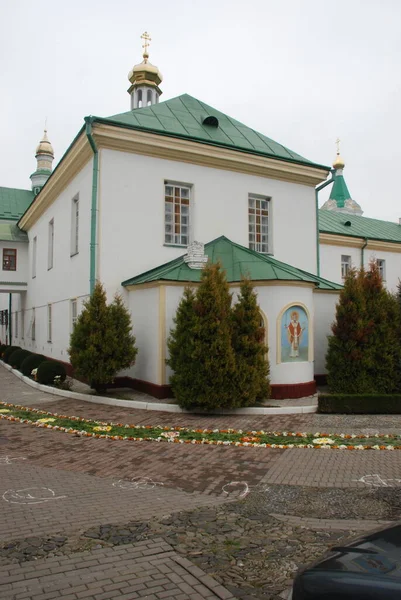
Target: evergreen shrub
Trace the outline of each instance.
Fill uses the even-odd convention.
[[[328,414],[401,414],[401,394],[321,394],[318,398],[318,413]]]
[[[47,360],[45,356],[38,354],[33,353],[29,356],[28,356],[22,361],[20,370],[24,376],[30,377],[32,370],[38,368],[42,362]]]
[[[135,345],[135,338],[132,334],[132,328],[130,315],[120,296],[116,294],[112,303],[107,305],[105,292],[101,283],[97,282],[94,290],[88,301],[84,303],[84,308],[78,318],[70,339],[69,355],[71,364],[77,376],[89,382],[92,388],[99,392],[106,390],[118,372],[133,365],[138,351]]]
[[[66,377],[66,371],[65,366],[61,363],[56,361],[44,360],[39,366],[37,372],[36,378],[39,383],[46,385],[53,385],[57,376],[59,382],[65,381]]]
[[[15,350],[10,357],[9,362],[10,365],[15,369],[20,369],[22,363],[24,359],[32,354],[29,350],[21,349],[17,350]]]
[[[232,298],[226,278],[220,264],[208,263],[202,271],[201,280],[196,292],[187,287],[177,310],[172,329],[168,341],[169,357],[166,361],[173,371],[170,381],[175,396],[182,407],[195,409],[210,410],[218,408],[231,408],[249,405],[269,396],[270,389],[268,377],[267,347],[264,343],[264,329],[261,325],[261,317],[251,283],[245,279],[241,285],[241,293],[237,305],[232,309]]]
[[[8,346],[3,355],[3,360],[8,364],[10,364],[10,358],[13,353],[17,350],[21,350],[20,346]]]
[[[401,313],[398,300],[385,289],[376,263],[372,262],[368,270],[351,270],[345,281],[336,310],[336,319],[332,327],[333,335],[329,337],[328,351],[326,356],[327,378],[330,392],[345,394],[367,394],[371,393],[390,394],[401,390]]]
[[[232,342],[236,360],[236,365],[234,379],[234,387],[236,399],[235,406],[248,406],[253,405],[258,401],[270,398],[269,363],[267,358],[268,348],[265,342],[265,329],[261,322],[262,318],[257,301],[257,296],[249,279],[243,278],[240,285],[240,293],[237,302],[234,306],[232,314],[233,332]]]
[[[3,354],[7,348],[8,346],[4,344],[1,344],[0,347],[0,359],[4,358],[3,357]]]

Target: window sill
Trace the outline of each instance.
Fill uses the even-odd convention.
[[[16,268],[14,269],[4,269],[4,268],[1,270],[8,272],[16,272],[17,269]]]
[[[53,269],[53,266],[50,267],[49,266],[47,270],[49,271]]]
[[[79,254],[79,250],[78,252],[73,252],[75,253],[70,254],[70,258],[71,258]]]
[[[177,244],[167,243],[162,244],[166,247],[173,247],[182,248],[186,248],[189,246],[187,245]]]

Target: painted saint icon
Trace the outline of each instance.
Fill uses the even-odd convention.
[[[308,334],[308,318],[304,309],[300,306],[293,306],[286,310],[282,317],[281,338],[281,362],[299,362],[308,361],[308,347],[309,343]]]

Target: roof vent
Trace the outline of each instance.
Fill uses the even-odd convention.
[[[344,225],[348,227],[352,226],[351,225],[351,221],[347,221],[343,223],[345,224]]]
[[[214,127],[218,127],[219,126],[219,122],[217,118],[217,117],[210,115],[207,116],[202,118],[202,124]]]
[[[204,244],[196,241],[192,242],[194,243],[189,244],[187,249],[187,253],[184,257],[184,262],[188,264],[191,269],[202,269],[205,264],[208,260],[208,256],[204,254]]]

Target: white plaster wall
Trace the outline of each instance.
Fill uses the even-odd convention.
[[[17,258],[16,271],[1,270],[0,280],[0,286],[2,281],[11,282],[28,282],[28,243],[24,242],[0,241],[0,253],[1,269],[3,266],[3,249],[17,249]]]
[[[191,213],[191,238],[205,243],[223,235],[240,244],[248,247],[248,194],[253,193],[271,197],[270,236],[274,257],[311,272],[316,272],[316,245],[314,189],[307,186],[206,167],[110,150],[101,149],[99,195],[100,245],[99,278],[104,281],[110,294],[117,289],[122,281],[169,261],[185,253],[185,248],[164,246],[164,180],[186,183],[193,186]]]
[[[92,185],[92,161],[90,161],[61,193],[57,199],[28,231],[29,242],[28,265],[28,290],[26,294],[13,294],[13,312],[18,311],[21,326],[21,309],[25,308],[25,328],[23,340],[20,325],[18,338],[13,338],[13,343],[36,352],[68,362],[69,358],[67,352],[71,328],[70,299],[77,298],[78,314],[89,293],[90,210]],[[71,257],[71,201],[79,193],[80,208],[79,221],[79,253]],[[48,223],[54,218],[54,253],[53,268],[48,271]],[[47,306],[50,302],[52,306],[52,343],[47,342]],[[32,262],[33,246],[32,239],[37,236],[37,254],[36,277],[32,277]],[[34,342],[31,338],[32,307],[35,307],[36,325],[36,338]]]
[[[315,317],[315,333],[314,337],[315,343],[315,359],[314,374],[321,375],[327,372],[325,364],[326,357],[328,346],[328,336],[332,334],[331,330],[331,326],[335,319],[336,308],[339,298],[339,294],[333,293],[316,292],[314,295]]]
[[[133,328],[133,333],[136,338],[136,344],[138,351],[135,365],[131,368],[123,371],[118,375],[124,375],[141,380],[153,383],[160,384],[159,377],[159,297],[160,291],[156,286],[155,288],[141,289],[129,291],[127,305],[130,312]]]
[[[354,267],[359,269],[361,265],[361,248],[355,248],[343,246],[320,244],[320,251],[321,276],[331,281],[342,284],[341,271],[341,255],[350,255]],[[385,284],[388,289],[393,292],[396,290],[398,280],[401,279],[401,253],[372,250],[367,247],[364,251],[364,265],[367,269],[371,261],[377,259],[384,259],[386,262],[386,269]]]
[[[280,335],[280,325],[277,325],[277,319],[283,308],[290,304],[300,304],[306,306],[310,314],[309,333],[309,343],[313,343],[313,337],[311,330],[314,312],[314,296],[312,288],[292,286],[279,286],[273,285],[254,288],[258,295],[258,303],[268,320],[268,338],[271,384],[293,384],[313,381],[314,375],[314,361],[294,363],[277,363],[277,335]],[[173,318],[185,287],[172,286],[166,288],[166,339],[170,331],[173,326]],[[233,302],[236,302],[238,287],[229,289],[233,294]],[[168,383],[171,371],[167,366],[165,383]]]

